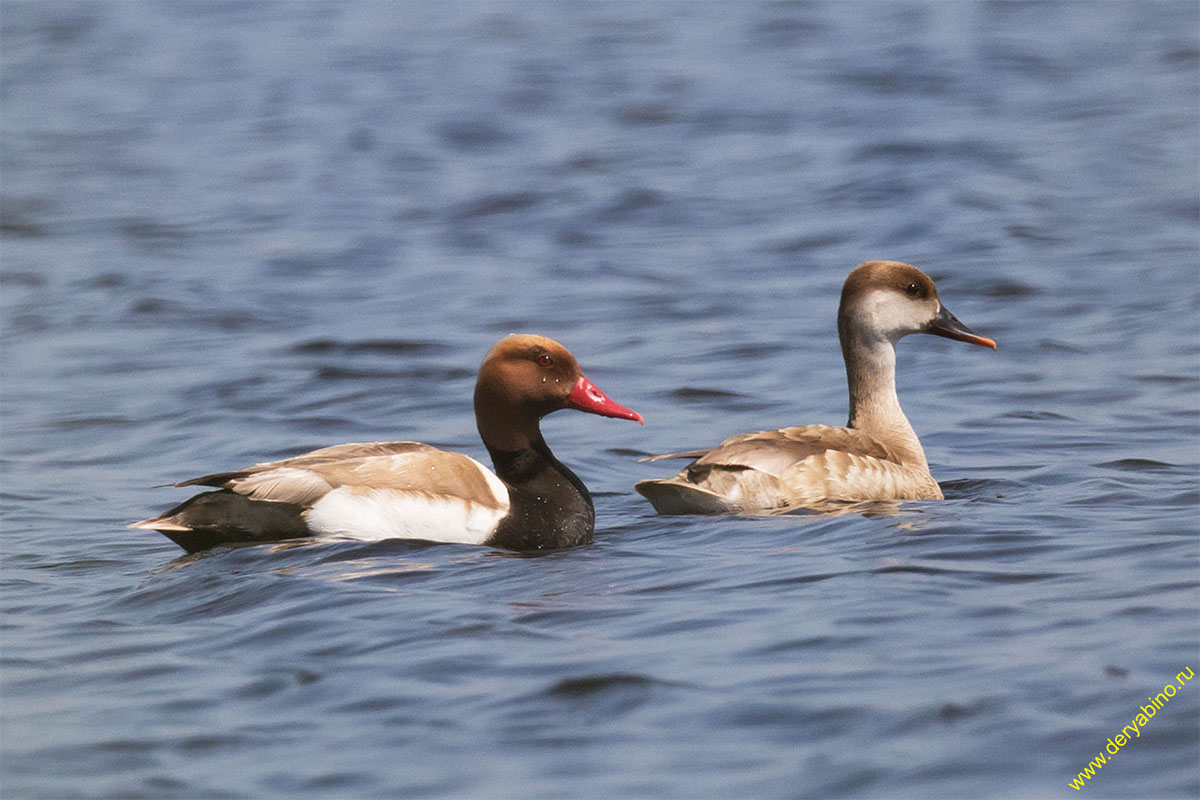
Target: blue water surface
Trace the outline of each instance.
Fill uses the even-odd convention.
[[[0,793],[7,798],[684,797],[1195,797],[1200,794],[1200,684],[1187,684],[1079,790],[1070,783],[1180,670],[1200,668],[1200,8],[1194,2],[958,3],[224,3],[4,1],[0,6]],[[599,387],[646,416],[646,427],[569,412],[545,420],[546,439],[593,491],[599,519],[595,545],[533,558],[477,547],[396,541],[227,547],[189,558],[162,536],[124,527],[186,498],[186,491],[152,486],[345,441],[412,438],[485,458],[470,408],[475,371],[488,345],[513,330],[545,333],[567,344]],[[678,468],[638,456],[707,445],[744,430],[846,420],[846,388],[834,323],[840,285],[853,265],[873,257],[910,261],[934,276],[946,306],[999,350],[911,336],[898,346],[900,396],[948,499],[865,514],[747,518],[656,517],[631,484]]]

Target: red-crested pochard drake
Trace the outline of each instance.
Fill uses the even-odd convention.
[[[995,341],[973,333],[943,306],[931,279],[914,266],[892,261],[869,261],[852,270],[844,284],[838,314],[838,330],[849,383],[849,421],[846,427],[812,425],[743,434],[729,438],[714,448],[651,457],[645,460],[688,458],[696,459],[673,478],[644,480],[634,486],[661,514],[768,513],[802,508],[829,509],[841,502],[942,499],[940,487],[930,474],[923,448],[900,406],[895,387],[895,342],[909,333],[928,333],[996,349]]]
[[[258,542],[312,536],[368,540],[399,538],[487,545],[516,550],[543,550],[591,543],[595,516],[591,497],[580,479],[553,456],[540,431],[540,418],[559,409],[570,408],[610,417],[643,421],[638,413],[617,404],[586,378],[572,354],[558,342],[538,335],[510,335],[491,347],[481,365],[473,396],[478,430],[496,468],[495,474],[469,456],[414,442],[349,443],[323,448],[295,457],[183,481],[173,486],[213,486],[218,490],[199,494],[163,514],[130,526],[159,531],[190,553],[223,543]]]

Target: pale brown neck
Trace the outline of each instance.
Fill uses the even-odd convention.
[[[906,462],[926,464],[923,449],[900,405],[895,387],[895,352],[893,344],[885,339],[870,339],[846,333],[841,337],[849,391],[849,427],[868,433],[896,451]]]

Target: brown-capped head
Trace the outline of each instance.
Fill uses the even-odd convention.
[[[641,415],[613,401],[586,377],[572,354],[561,344],[547,337],[531,334],[512,334],[498,341],[487,353],[480,368],[475,390],[475,409],[480,432],[487,444],[505,449],[517,449],[521,442],[532,438],[542,417],[557,410],[571,408],[604,416],[644,422]]]
[[[996,349],[996,342],[971,331],[942,305],[933,281],[919,269],[901,262],[878,260],[863,263],[851,272],[844,283],[838,317],[839,333],[843,343],[853,340],[871,341],[884,340],[894,343],[900,338],[911,333],[929,333]]]

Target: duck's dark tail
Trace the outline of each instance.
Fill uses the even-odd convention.
[[[261,542],[311,536],[302,516],[303,506],[290,503],[255,500],[228,490],[217,490],[197,495],[158,516],[131,524],[131,528],[154,530],[166,536],[190,554],[224,543]]]

